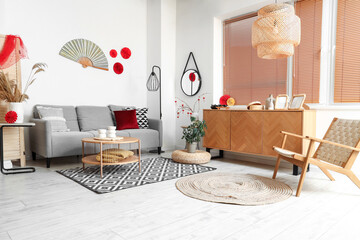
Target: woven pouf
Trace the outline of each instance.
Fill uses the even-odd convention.
[[[181,163],[190,164],[200,164],[207,163],[209,162],[211,158],[211,154],[205,151],[199,150],[196,151],[196,153],[188,153],[187,150],[176,150],[172,153],[172,157],[173,161]]]

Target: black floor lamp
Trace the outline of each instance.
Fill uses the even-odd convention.
[[[162,115],[161,98],[161,68],[158,66],[154,65],[152,68],[152,70],[151,74],[150,74],[146,84],[148,91],[153,91],[155,92],[159,90],[159,96],[160,114],[160,120],[162,119]],[[153,153],[156,152],[159,154],[164,152],[165,151],[161,151],[161,147],[159,147],[157,151],[155,150],[149,152]],[[155,68],[157,68],[159,73],[159,79],[157,76],[155,72]]]

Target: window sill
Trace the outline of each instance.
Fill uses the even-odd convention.
[[[331,104],[327,105],[323,104],[306,104],[311,108],[309,109],[316,110],[324,111],[328,110],[345,111],[356,111],[360,110],[360,104],[352,103],[341,103],[339,104]]]

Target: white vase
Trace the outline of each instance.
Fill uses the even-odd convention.
[[[274,102],[275,100],[272,94],[270,94],[268,98],[266,100],[265,105],[265,109],[268,110],[274,110]]]
[[[9,111],[13,111],[17,113],[17,119],[15,123],[23,123],[24,119],[24,110],[23,103],[21,102],[10,102],[9,105]]]

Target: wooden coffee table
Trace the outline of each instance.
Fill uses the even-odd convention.
[[[83,169],[85,168],[85,164],[101,165],[100,166],[100,171],[101,179],[103,176],[103,166],[106,165],[119,165],[137,162],[139,163],[139,172],[141,172],[141,153],[140,140],[136,138],[130,137],[123,137],[123,139],[119,140],[99,140],[92,138],[83,138],[82,141],[82,155]],[[119,149],[121,144],[128,144],[130,143],[138,143],[137,156],[135,155],[132,156],[122,160],[114,162],[104,162],[103,159],[103,155],[102,153],[104,144],[117,144]],[[99,144],[100,146],[100,161],[96,160],[96,158],[97,154],[90,155],[86,155],[84,149],[85,143]]]

